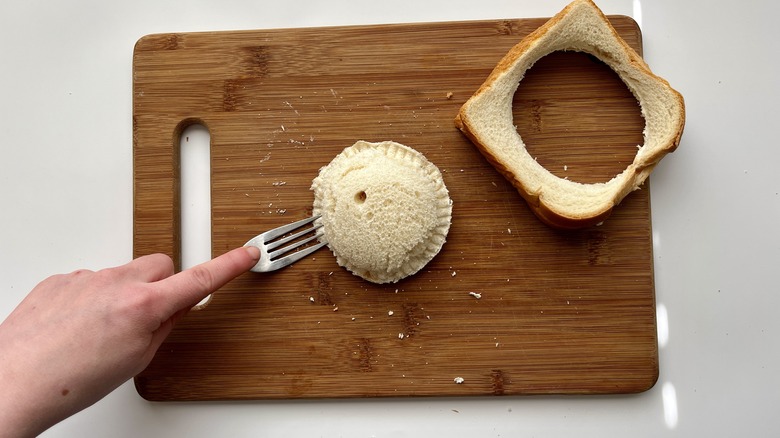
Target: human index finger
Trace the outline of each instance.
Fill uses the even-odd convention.
[[[164,317],[168,318],[180,310],[190,308],[209,295],[239,275],[247,271],[256,264],[260,256],[259,250],[253,246],[237,248],[208,261],[188,269],[155,283],[155,287],[160,294],[164,305]]]

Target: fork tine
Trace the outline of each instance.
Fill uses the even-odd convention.
[[[319,224],[315,226],[278,240],[275,240],[267,244],[266,246],[269,251],[287,243],[318,229],[323,225]],[[297,243],[300,245],[311,240],[311,239]],[[266,242],[272,239],[266,239]]]
[[[265,241],[269,241],[288,233],[293,230],[303,226],[314,221],[320,217],[320,215],[319,215],[288,224],[268,231],[264,233]]]
[[[271,260],[275,260],[282,255],[302,246],[311,241],[317,239],[318,236],[316,234],[304,239],[299,241],[294,244],[280,249],[275,251],[269,252],[268,255]],[[297,234],[295,236],[303,235],[312,231],[316,230],[316,228],[313,228]],[[272,246],[273,244],[278,242],[274,242],[266,246],[267,250],[270,250],[279,246],[279,245]]]
[[[299,260],[311,254],[326,245],[326,242],[321,242],[317,244],[296,252],[284,257],[271,261],[268,270],[274,270],[286,266]]]
[[[261,233],[248,241],[245,246],[251,245],[259,248],[261,252],[261,258],[251,271],[258,272],[267,272],[279,269],[297,261],[328,244],[324,241],[303,247],[316,239],[323,237],[316,232],[323,225],[317,224],[300,231],[298,229],[307,225],[318,219],[320,214],[312,217],[301,220]],[[312,232],[312,236],[304,237]],[[276,247],[280,249],[273,251]]]

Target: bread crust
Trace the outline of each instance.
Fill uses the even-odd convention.
[[[685,116],[683,97],[664,80],[653,73],[643,59],[618,34],[602,11],[590,0],[575,0],[553,17],[520,41],[501,59],[488,77],[475,93],[461,108],[455,119],[455,124],[486,158],[518,191],[538,218],[552,227],[566,229],[583,228],[601,223],[610,215],[614,207],[632,191],[638,189],[662,157],[678,148],[683,131]],[[671,121],[675,125],[663,127],[671,134],[658,143],[648,147],[647,126],[645,143],[638,151],[633,163],[620,175],[608,183],[612,186],[605,189],[606,199],[598,205],[590,207],[586,214],[570,211],[547,200],[545,194],[548,187],[532,187],[523,175],[485,133],[486,128],[474,114],[478,109],[472,108],[472,104],[491,93],[495,94],[496,90],[512,71],[521,62],[532,64],[543,56],[558,50],[574,50],[587,52],[602,60],[616,72],[636,96],[645,116],[645,105],[629,82],[635,76],[649,83],[644,85],[663,89],[663,93],[674,102],[673,108],[668,109],[674,116]],[[529,55],[544,39],[560,29],[562,21],[574,10],[583,6],[596,13],[599,20],[609,32],[609,37],[619,45],[622,60],[615,59],[615,55],[597,46],[556,48],[533,58]],[[593,186],[605,183],[583,184],[566,181],[570,188]],[[544,178],[562,180],[544,169]],[[526,149],[519,135],[515,132],[520,148]],[[516,83],[508,98],[511,109],[511,99],[517,87]],[[528,154],[524,159],[532,159]],[[630,73],[631,78],[623,77]]]

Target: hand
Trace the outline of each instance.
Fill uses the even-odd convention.
[[[144,369],[180,317],[201,300],[240,274],[254,266],[260,256],[257,248],[238,248],[212,260],[174,275],[173,263],[169,257],[159,254],[141,257],[125,265],[95,272],[83,270],[64,275],[53,276],[38,284],[0,326],[0,436],[25,436],[38,434],[65,418],[89,406]]]

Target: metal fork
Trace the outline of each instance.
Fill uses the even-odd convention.
[[[321,223],[299,231],[295,231],[314,222],[321,215],[317,215],[312,217],[285,225],[262,233],[249,240],[244,246],[254,246],[260,249],[261,256],[258,262],[250,271],[257,272],[270,272],[287,266],[309,255],[327,244],[327,242],[323,240],[313,245],[307,246],[305,245],[319,237],[317,231],[321,227]],[[309,237],[302,238],[311,233]]]

